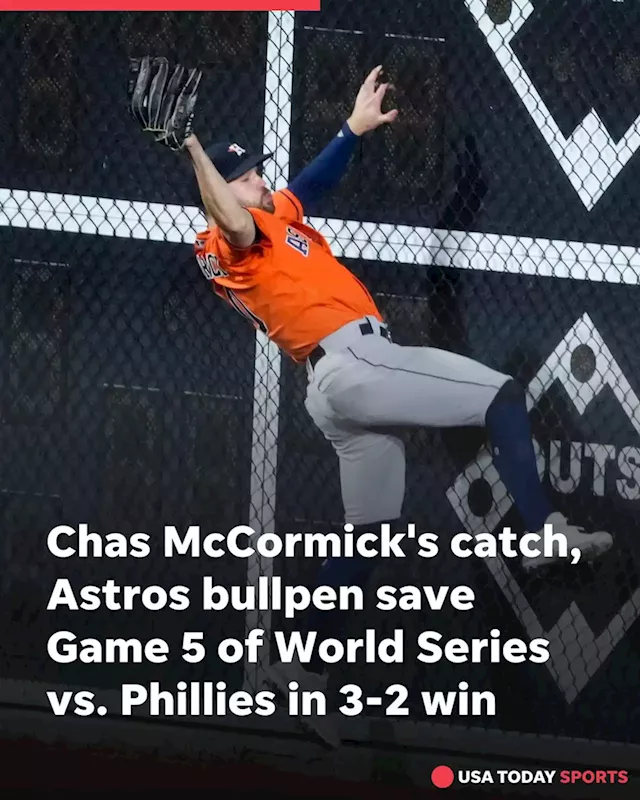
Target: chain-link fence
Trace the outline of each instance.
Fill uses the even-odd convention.
[[[637,149],[640,145],[640,14],[631,1],[481,0],[394,4],[324,2],[320,13],[4,13],[0,35],[6,104],[0,117],[0,293],[3,300],[0,447],[2,538],[2,679],[116,688],[124,681],[185,680],[184,664],[58,665],[45,655],[48,635],[65,627],[81,636],[162,636],[179,651],[185,629],[243,638],[247,627],[291,628],[279,613],[140,612],[44,612],[55,577],[69,577],[73,584],[198,585],[203,574],[229,586],[272,572],[290,583],[309,582],[318,563],[283,561],[210,560],[149,558],[54,559],[46,552],[45,535],[54,525],[86,523],[93,531],[151,532],[159,540],[164,524],[224,532],[242,521],[261,531],[333,531],[343,523],[336,458],[302,407],[306,375],[214,296],[198,269],[190,246],[202,221],[194,204],[189,163],[142,138],[125,110],[127,58],[149,53],[206,67],[196,130],[205,142],[227,137],[275,151],[264,175],[279,189],[334,136],[348,115],[360,82],[375,63],[383,63],[394,84],[398,123],[363,140],[339,189],[315,208],[310,222],[326,235],[334,253],[371,288],[398,342],[451,348],[515,376],[528,388],[541,474],[557,508],[581,523],[612,530],[616,548],[600,563],[529,580],[513,564],[439,559],[385,565],[383,579],[394,585],[469,584],[479,597],[474,615],[369,614],[367,624],[414,633],[429,627],[466,640],[498,627],[505,636],[550,639],[552,657],[547,665],[461,665],[341,666],[330,682],[355,680],[371,695],[393,683],[452,690],[464,679],[474,688],[495,689],[499,712],[489,723],[453,715],[444,721],[505,731],[640,744],[632,698],[638,693],[640,493],[639,214]],[[407,433],[406,517],[441,534],[524,526],[499,485],[481,429]],[[260,667],[222,664],[212,656],[189,667],[189,680],[225,680],[229,687],[260,687]]]

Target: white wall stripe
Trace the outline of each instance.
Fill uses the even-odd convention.
[[[640,248],[621,245],[438,229],[314,217],[308,222],[325,235],[336,256],[394,263],[444,266],[475,270],[636,285],[640,284]],[[196,230],[203,228],[205,223],[197,208],[75,195],[0,189],[0,227],[7,226],[159,241],[193,243]],[[277,189],[285,185],[288,168],[288,130],[283,121],[286,114],[280,114],[265,133],[265,145],[275,150],[276,158],[266,165],[266,175]],[[277,103],[281,93],[270,91],[269,107]],[[273,143],[275,136],[282,144],[276,147]],[[290,115],[290,108],[284,107],[284,112]]]
[[[1,188],[0,193],[0,226],[71,232],[103,236],[174,242],[194,242],[195,230],[204,228],[206,224],[197,207],[191,207],[68,194],[51,193]]]
[[[636,285],[640,282],[640,249],[634,247],[576,241],[514,236],[476,232],[467,232],[330,219],[311,218],[310,223],[326,236],[336,256],[395,263],[428,265],[432,264],[463,269],[544,276]]]
[[[253,424],[249,525],[258,532],[275,531],[275,521],[281,358],[279,348],[258,330],[256,334],[254,377]],[[294,12],[269,12],[264,119],[264,149],[274,154],[274,158],[265,164],[264,178],[275,189],[283,188],[288,184],[293,64]],[[246,691],[255,692],[260,688],[270,657],[269,639],[271,628],[271,611],[248,611],[246,617],[246,631],[261,627],[265,632],[265,642],[257,664],[245,663],[244,683]],[[247,585],[256,585],[261,574],[270,577],[273,572],[273,559],[263,559],[257,553],[247,561]]]

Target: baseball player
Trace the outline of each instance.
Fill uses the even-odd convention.
[[[541,543],[551,530],[565,533],[570,548],[579,548],[583,559],[593,559],[611,548],[613,538],[606,531],[587,533],[552,508],[539,480],[524,391],[510,376],[461,355],[429,347],[398,346],[367,288],[333,256],[326,239],[303,221],[316,199],[338,183],[359,138],[384,125],[393,123],[398,111],[382,112],[382,102],[388,89],[380,65],[371,71],[359,90],[352,112],[333,141],[283,190],[271,193],[258,169],[271,154],[255,153],[242,143],[224,142],[205,150],[191,130],[200,74],[177,67],[169,78],[167,65],[160,60],[137,62],[129,89],[133,115],[160,143],[187,153],[193,167],[208,227],[196,236],[196,259],[213,290],[307,370],[306,411],[337,453],[345,520],[359,533],[379,529],[381,522],[400,525],[405,489],[405,455],[403,442],[387,429],[396,426],[485,426],[490,440],[494,464],[530,532],[540,532]],[[364,585],[375,567],[374,559],[356,558],[327,559],[319,572],[318,585]],[[293,679],[304,689],[325,688],[324,664],[277,663],[270,668],[269,679],[284,690]],[[340,613],[310,611],[304,630],[318,632],[318,640],[339,635]],[[305,719],[331,745],[340,741],[327,718]],[[530,571],[559,558],[557,551],[550,560],[540,556],[523,558],[523,567]]]

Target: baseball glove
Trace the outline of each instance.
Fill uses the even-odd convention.
[[[130,112],[143,131],[151,133],[156,141],[175,151],[183,150],[185,139],[191,134],[199,86],[203,72],[196,68],[187,70],[181,65],[175,65],[169,78],[170,68],[167,59],[163,57],[150,58],[145,57],[141,59],[131,59],[129,63],[128,100]]]

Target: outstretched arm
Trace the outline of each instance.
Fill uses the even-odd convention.
[[[210,228],[217,225],[230,243],[241,248],[249,247],[256,240],[256,225],[250,213],[240,205],[224,179],[217,170],[192,131],[192,126],[202,73],[200,69],[186,70],[180,63],[173,66],[169,79],[170,66],[165,57],[147,57],[130,59],[127,91],[130,113],[145,132],[152,134],[155,140],[175,151],[186,151],[190,156]]]
[[[303,169],[290,183],[288,187],[299,200],[303,207],[307,209],[331,190],[336,187],[344,175],[359,138],[351,129],[347,121],[335,138],[322,150],[320,154]]]
[[[206,214],[209,226],[217,225],[230,243],[241,248],[247,247],[254,243],[256,232],[255,223],[250,213],[240,205],[224,178],[218,172],[195,135],[191,134],[185,141],[185,146],[192,162]]]
[[[399,113],[396,109],[383,113],[381,109],[382,102],[389,85],[388,83],[377,83],[382,73],[382,66],[377,66],[368,76],[360,88],[352,113],[338,134],[306,168],[289,184],[289,188],[305,207],[315,202],[338,184],[346,171],[351,156],[360,137],[382,125],[393,122]]]

